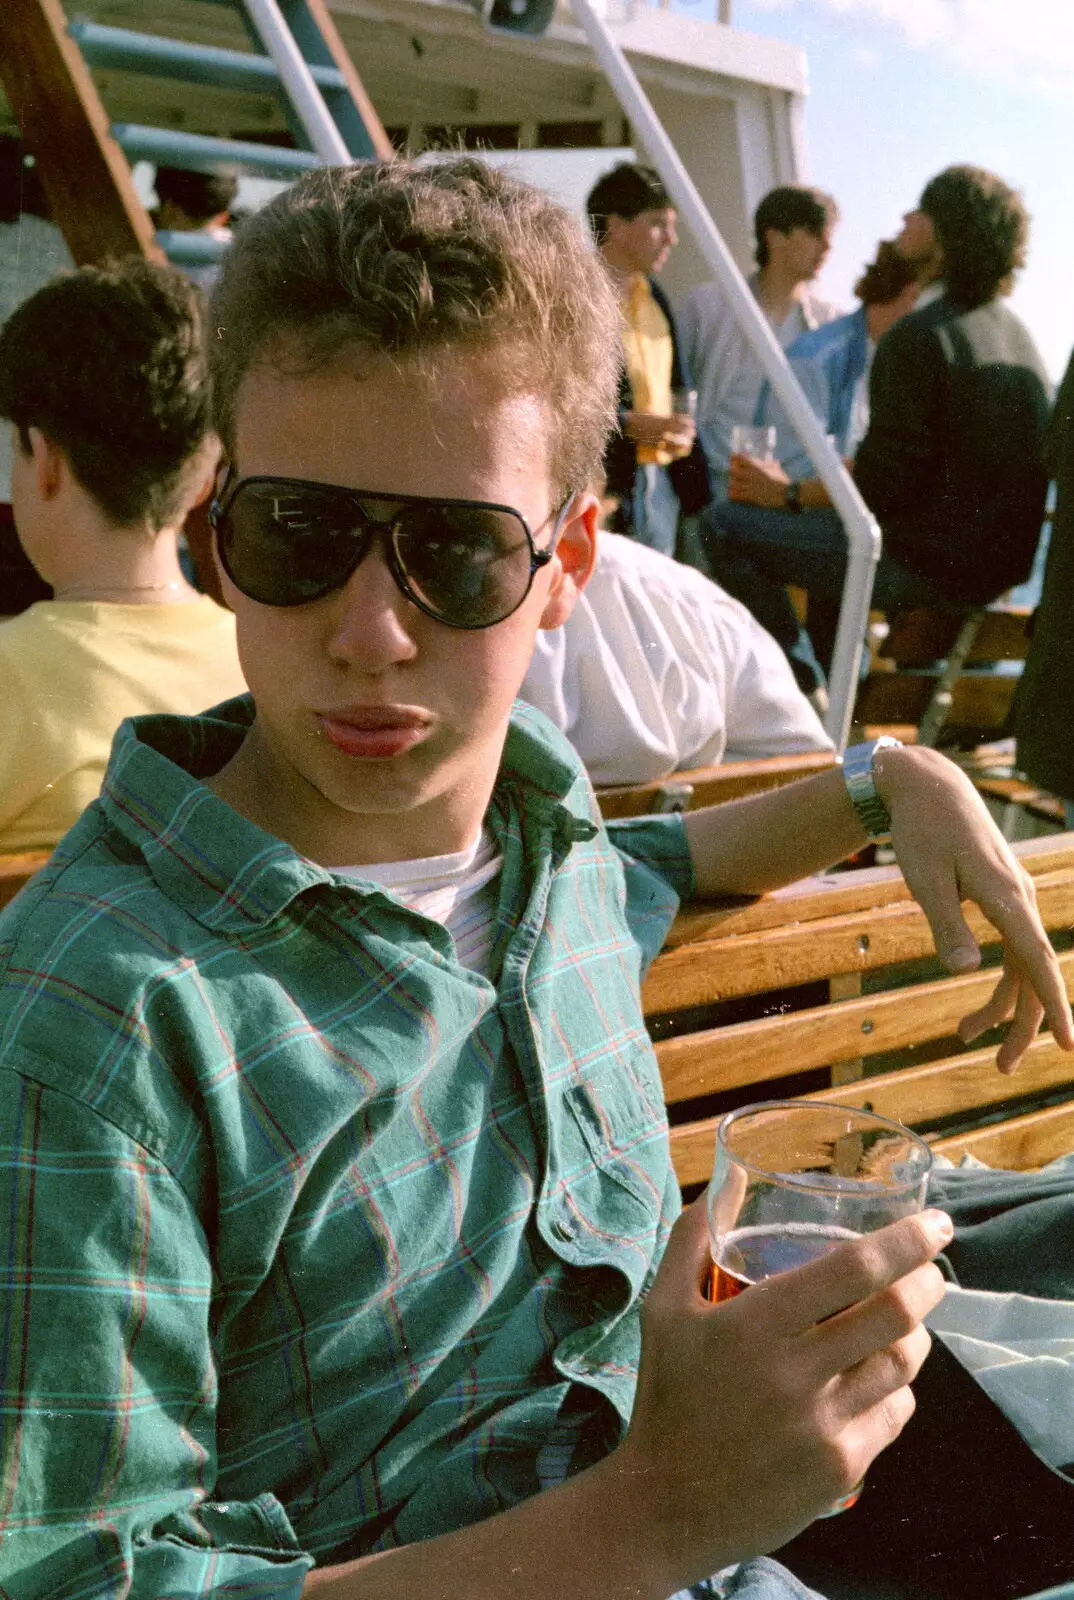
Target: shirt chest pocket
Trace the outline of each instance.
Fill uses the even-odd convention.
[[[561,1185],[571,1210],[598,1237],[645,1239],[658,1229],[668,1168],[667,1130],[662,1110],[654,1107],[636,1085],[625,1063],[606,1063],[599,1073],[574,1082],[564,1093]]]

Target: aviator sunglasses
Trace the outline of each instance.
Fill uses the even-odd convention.
[[[260,604],[292,608],[318,599],[345,585],[377,538],[396,586],[417,608],[453,629],[484,629],[504,620],[523,604],[538,570],[550,560],[574,494],[545,521],[555,521],[549,546],[538,550],[526,518],[510,507],[479,501],[374,493],[286,477],[258,476],[235,479],[227,469],[209,511],[223,569],[241,592]]]

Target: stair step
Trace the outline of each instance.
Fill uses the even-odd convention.
[[[68,30],[89,63],[99,67],[133,71],[206,86],[257,92],[278,90],[281,81],[275,64],[269,56],[217,47],[193,45],[160,36],[144,34],[95,23],[72,23]],[[310,72],[319,89],[346,91],[346,79],[337,67],[309,64]]]
[[[320,159],[314,152],[277,147],[246,141],[234,141],[132,124],[112,124],[111,131],[130,162],[141,160],[203,171],[241,173],[290,179],[298,173],[321,166]]]

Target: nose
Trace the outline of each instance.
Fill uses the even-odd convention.
[[[328,631],[327,652],[339,665],[370,675],[377,675],[413,659],[418,650],[410,629],[410,623],[420,615],[398,588],[386,563],[380,541],[376,539],[345,585],[326,598]]]

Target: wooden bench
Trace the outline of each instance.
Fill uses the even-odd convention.
[[[597,788],[596,793],[604,819],[631,817],[660,812],[695,809],[775,788],[825,770],[833,764],[835,757],[829,750],[798,755],[782,756],[683,770],[651,782],[625,786]]]
[[[694,904],[683,910],[643,985],[644,1010],[656,1049],[672,1123],[671,1150],[679,1180],[688,1195],[709,1178],[718,1116],[733,1104],[788,1094],[847,1102],[893,1116],[920,1131],[946,1156],[972,1153],[990,1165],[1032,1168],[1074,1148],[1074,1056],[1060,1052],[1046,1032],[1035,1041],[1016,1076],[1000,1076],[995,1065],[996,1042],[968,1050],[954,1032],[960,1017],[984,1003],[999,974],[995,967],[959,977],[946,976],[938,963],[926,917],[912,900],[897,868],[873,868],[804,883],[748,904]],[[1042,921],[1057,936],[1074,925],[1074,833],[1024,842],[1015,849],[1035,880]],[[973,907],[967,917],[982,947],[998,951],[997,935]],[[1073,950],[1059,954],[1069,988],[1074,991]],[[746,1005],[755,1015],[735,1019]]]
[[[40,868],[44,866],[49,858],[50,852],[42,851],[0,855],[0,907],[8,904]]]
[[[874,655],[874,668],[860,688],[855,709],[855,721],[864,724],[911,724],[917,727],[917,742],[933,745],[940,740],[993,735],[1005,725],[1018,681],[1018,666],[1028,654],[1030,608],[998,604],[987,608],[926,607],[900,613]]]

